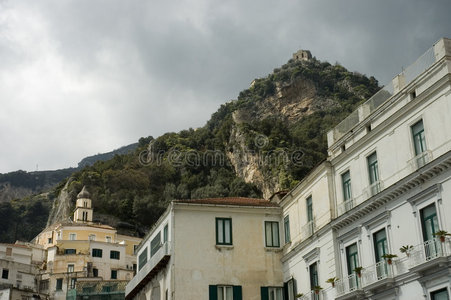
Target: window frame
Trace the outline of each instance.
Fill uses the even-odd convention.
[[[110,250],[110,259],[120,260],[120,251],[114,250]]]
[[[56,285],[55,290],[57,291],[61,291],[63,287],[63,278],[57,278],[56,281]]]
[[[233,233],[232,218],[228,218],[216,217],[215,220],[215,224],[216,224],[215,228],[216,234],[216,245],[229,245],[229,246],[233,245]],[[226,222],[228,222],[229,232],[230,237],[228,237],[231,241],[227,242],[227,238]],[[220,239],[219,226],[220,223],[222,223],[222,241],[218,240]]]
[[[414,124],[410,126],[412,140],[413,142],[413,148],[415,156],[417,156],[427,151],[427,145],[425,133],[423,118],[418,120]],[[420,124],[421,122],[421,130],[417,130],[415,127]],[[420,153],[419,150],[423,150]],[[419,137],[419,139],[416,138]]]
[[[290,229],[290,225],[289,214],[287,214],[284,218],[284,236],[285,244],[290,243],[291,241]]]
[[[307,223],[312,222],[314,218],[313,213],[313,202],[312,195],[309,195],[306,199],[306,207],[307,219]]]
[[[266,221],[264,222],[265,236],[265,247],[270,248],[280,248],[280,233],[279,222],[277,221]],[[270,242],[269,244],[268,237],[268,226],[269,224],[270,232]],[[275,237],[274,233],[277,233],[277,240]],[[275,225],[277,225],[275,227],[277,227],[275,231],[274,224]]]
[[[342,185],[343,197],[343,202],[350,201],[352,200],[352,186],[351,181],[350,170],[347,170],[341,174]]]
[[[151,241],[150,250],[150,257],[153,257],[158,251],[161,247],[161,231],[157,233]]]
[[[68,264],[67,267],[67,273],[74,273],[75,271],[75,264]]]
[[[110,279],[118,279],[118,270],[114,269],[111,269],[110,275]]]
[[[144,265],[146,265],[148,258],[148,248],[146,247],[145,246],[144,251],[141,252],[138,257],[138,264],[139,266],[138,270],[141,270]],[[141,259],[144,257],[145,257],[145,259]]]
[[[103,257],[103,249],[97,248],[93,248],[92,251],[92,257],[96,257],[101,258]]]
[[[77,234],[75,233],[69,233],[69,240],[76,240],[77,238]]]
[[[2,277],[0,278],[4,279],[8,279],[9,277],[9,269],[3,268],[2,271]]]

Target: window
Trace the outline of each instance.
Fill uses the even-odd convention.
[[[312,264],[309,267],[310,280],[310,284],[311,288],[312,288],[319,285],[318,273],[317,264],[316,262]]]
[[[7,247],[6,250],[6,256],[12,256],[12,248],[11,247]]]
[[[307,218],[308,222],[314,221],[313,220],[313,211],[312,200],[312,196],[309,196],[306,200],[307,216]]]
[[[117,270],[111,270],[111,279],[117,279]]]
[[[430,295],[431,300],[448,300],[449,298],[448,292],[447,288],[444,288],[439,290],[431,292]]]
[[[278,247],[280,246],[279,241],[279,223],[274,221],[265,221],[265,233],[266,247]]]
[[[352,196],[351,187],[351,182],[350,171],[347,171],[341,175],[342,179],[343,197],[344,201],[346,201],[351,200]],[[347,212],[350,209],[346,209]]]
[[[375,258],[376,262],[379,262],[383,260],[383,256],[388,253],[388,247],[386,233],[385,229],[383,229],[378,231],[373,235],[375,254]]]
[[[104,250],[100,249],[93,248],[92,251],[92,256],[95,257],[102,257],[103,251]]]
[[[296,300],[295,295],[297,294],[295,281],[293,278],[288,281],[284,283],[285,294],[287,298],[286,300]]]
[[[48,238],[48,244],[51,244],[52,242],[52,238]]]
[[[96,235],[94,234],[90,234],[89,237],[90,242],[91,241],[95,241],[96,239]]]
[[[424,121],[420,120],[411,127],[412,134],[413,140],[414,145],[415,155],[419,155],[424,152],[426,151],[426,143],[424,131],[423,122]]]
[[[97,268],[93,268],[93,277],[98,277],[98,269]]]
[[[230,218],[216,218],[216,244],[219,245],[232,245],[232,219]]]
[[[112,241],[111,236],[106,236],[105,239],[107,243],[111,243]]]
[[[161,232],[157,232],[159,233],[152,239],[151,244],[151,253],[150,255],[151,257],[155,255],[160,248],[161,246]]]
[[[2,272],[2,279],[8,279],[9,275],[9,270],[7,269],[3,269]]]
[[[261,299],[264,300],[283,300],[283,288],[281,287],[261,287]]]
[[[65,249],[64,252],[64,254],[76,254],[76,249]]]
[[[136,254],[136,252],[138,248],[138,245],[133,245],[133,250],[134,248],[133,253],[135,256]]]
[[[214,285],[210,285],[209,288],[209,300],[242,300],[242,287],[240,286],[215,285]]]
[[[76,283],[77,279],[75,278],[71,278],[70,280],[70,284],[69,288],[71,289],[75,289],[76,285]]]
[[[67,272],[69,273],[74,272],[74,264],[68,264],[67,268]]]
[[[355,243],[351,245],[347,247],[346,246],[346,251],[347,267],[348,275],[350,275],[354,273],[354,269],[359,266],[357,244]]]
[[[49,281],[48,279],[46,280],[41,280],[39,286],[39,291],[41,292],[48,291],[49,287]]]
[[[63,279],[62,278],[58,278],[56,281],[56,288],[57,292],[58,290],[62,290],[63,283]]]
[[[139,270],[141,270],[141,269],[147,262],[147,247],[146,247],[143,252],[139,255]]]
[[[421,221],[423,236],[424,241],[426,241],[434,239],[434,233],[438,231],[439,231],[438,219],[437,216],[435,204],[433,203],[424,208],[420,210]]]
[[[70,233],[69,236],[69,240],[76,240],[76,234],[74,233]]]
[[[120,258],[120,252],[118,251],[111,250],[110,253],[110,259],[115,259],[119,260]]]
[[[285,239],[285,243],[287,243],[291,242],[290,232],[289,219],[289,215],[286,215],[284,219],[284,231]]]
[[[367,158],[369,176],[370,190],[370,195],[372,196],[380,192],[380,185],[379,178],[378,163],[376,151],[369,156]]]
[[[168,241],[168,224],[166,224],[163,231],[163,241],[164,243]]]

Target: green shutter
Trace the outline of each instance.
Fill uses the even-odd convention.
[[[283,289],[284,299],[287,300],[288,300],[288,282],[284,282]]]
[[[240,286],[233,286],[233,300],[242,300],[242,287]]]
[[[269,294],[268,287],[261,287],[261,300],[269,300]]]
[[[217,300],[217,286],[215,285],[209,285],[209,300]]]

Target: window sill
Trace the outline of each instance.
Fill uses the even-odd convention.
[[[270,252],[281,252],[282,250],[282,248],[278,247],[265,247],[265,251]]]
[[[215,245],[215,248],[219,250],[219,251],[226,250],[233,250],[234,246],[232,245]]]

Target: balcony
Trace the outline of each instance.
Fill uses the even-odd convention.
[[[313,234],[315,230],[315,219],[313,219],[305,224],[301,229],[303,239],[305,239],[313,235]]]
[[[414,157],[414,158],[408,161],[408,165],[410,165],[412,172],[413,172],[424,166],[431,161],[432,161],[432,152],[431,150],[427,150]]]
[[[432,272],[439,269],[442,266],[446,264],[451,254],[451,239],[447,237],[445,241],[441,241],[437,238],[432,240],[427,241],[416,246],[410,251],[409,255],[400,259],[396,259],[389,265],[385,260],[381,261],[371,266],[364,267],[360,276],[352,274],[336,282],[336,298],[341,300],[348,299],[354,299],[367,292],[374,294],[379,291],[386,290],[394,286],[394,277],[410,272],[414,272],[423,275],[427,272]]]
[[[347,200],[346,200],[338,205],[337,208],[337,216],[343,215],[345,213],[349,211],[356,206],[356,202],[355,199],[351,198]]]
[[[378,180],[367,187],[364,191],[364,195],[366,195],[366,199],[368,199],[382,191],[383,187],[383,181],[379,180]]]
[[[169,261],[171,253],[171,246],[169,242],[165,242],[157,251],[138,272],[127,285],[125,289],[125,299],[131,299],[153,278],[157,275],[159,271],[165,267]]]
[[[442,242],[439,238],[435,238],[414,247],[409,256],[409,266],[410,270],[415,272],[422,273],[427,272],[427,271],[438,267],[447,262],[448,258],[451,254],[451,241],[448,237]]]

